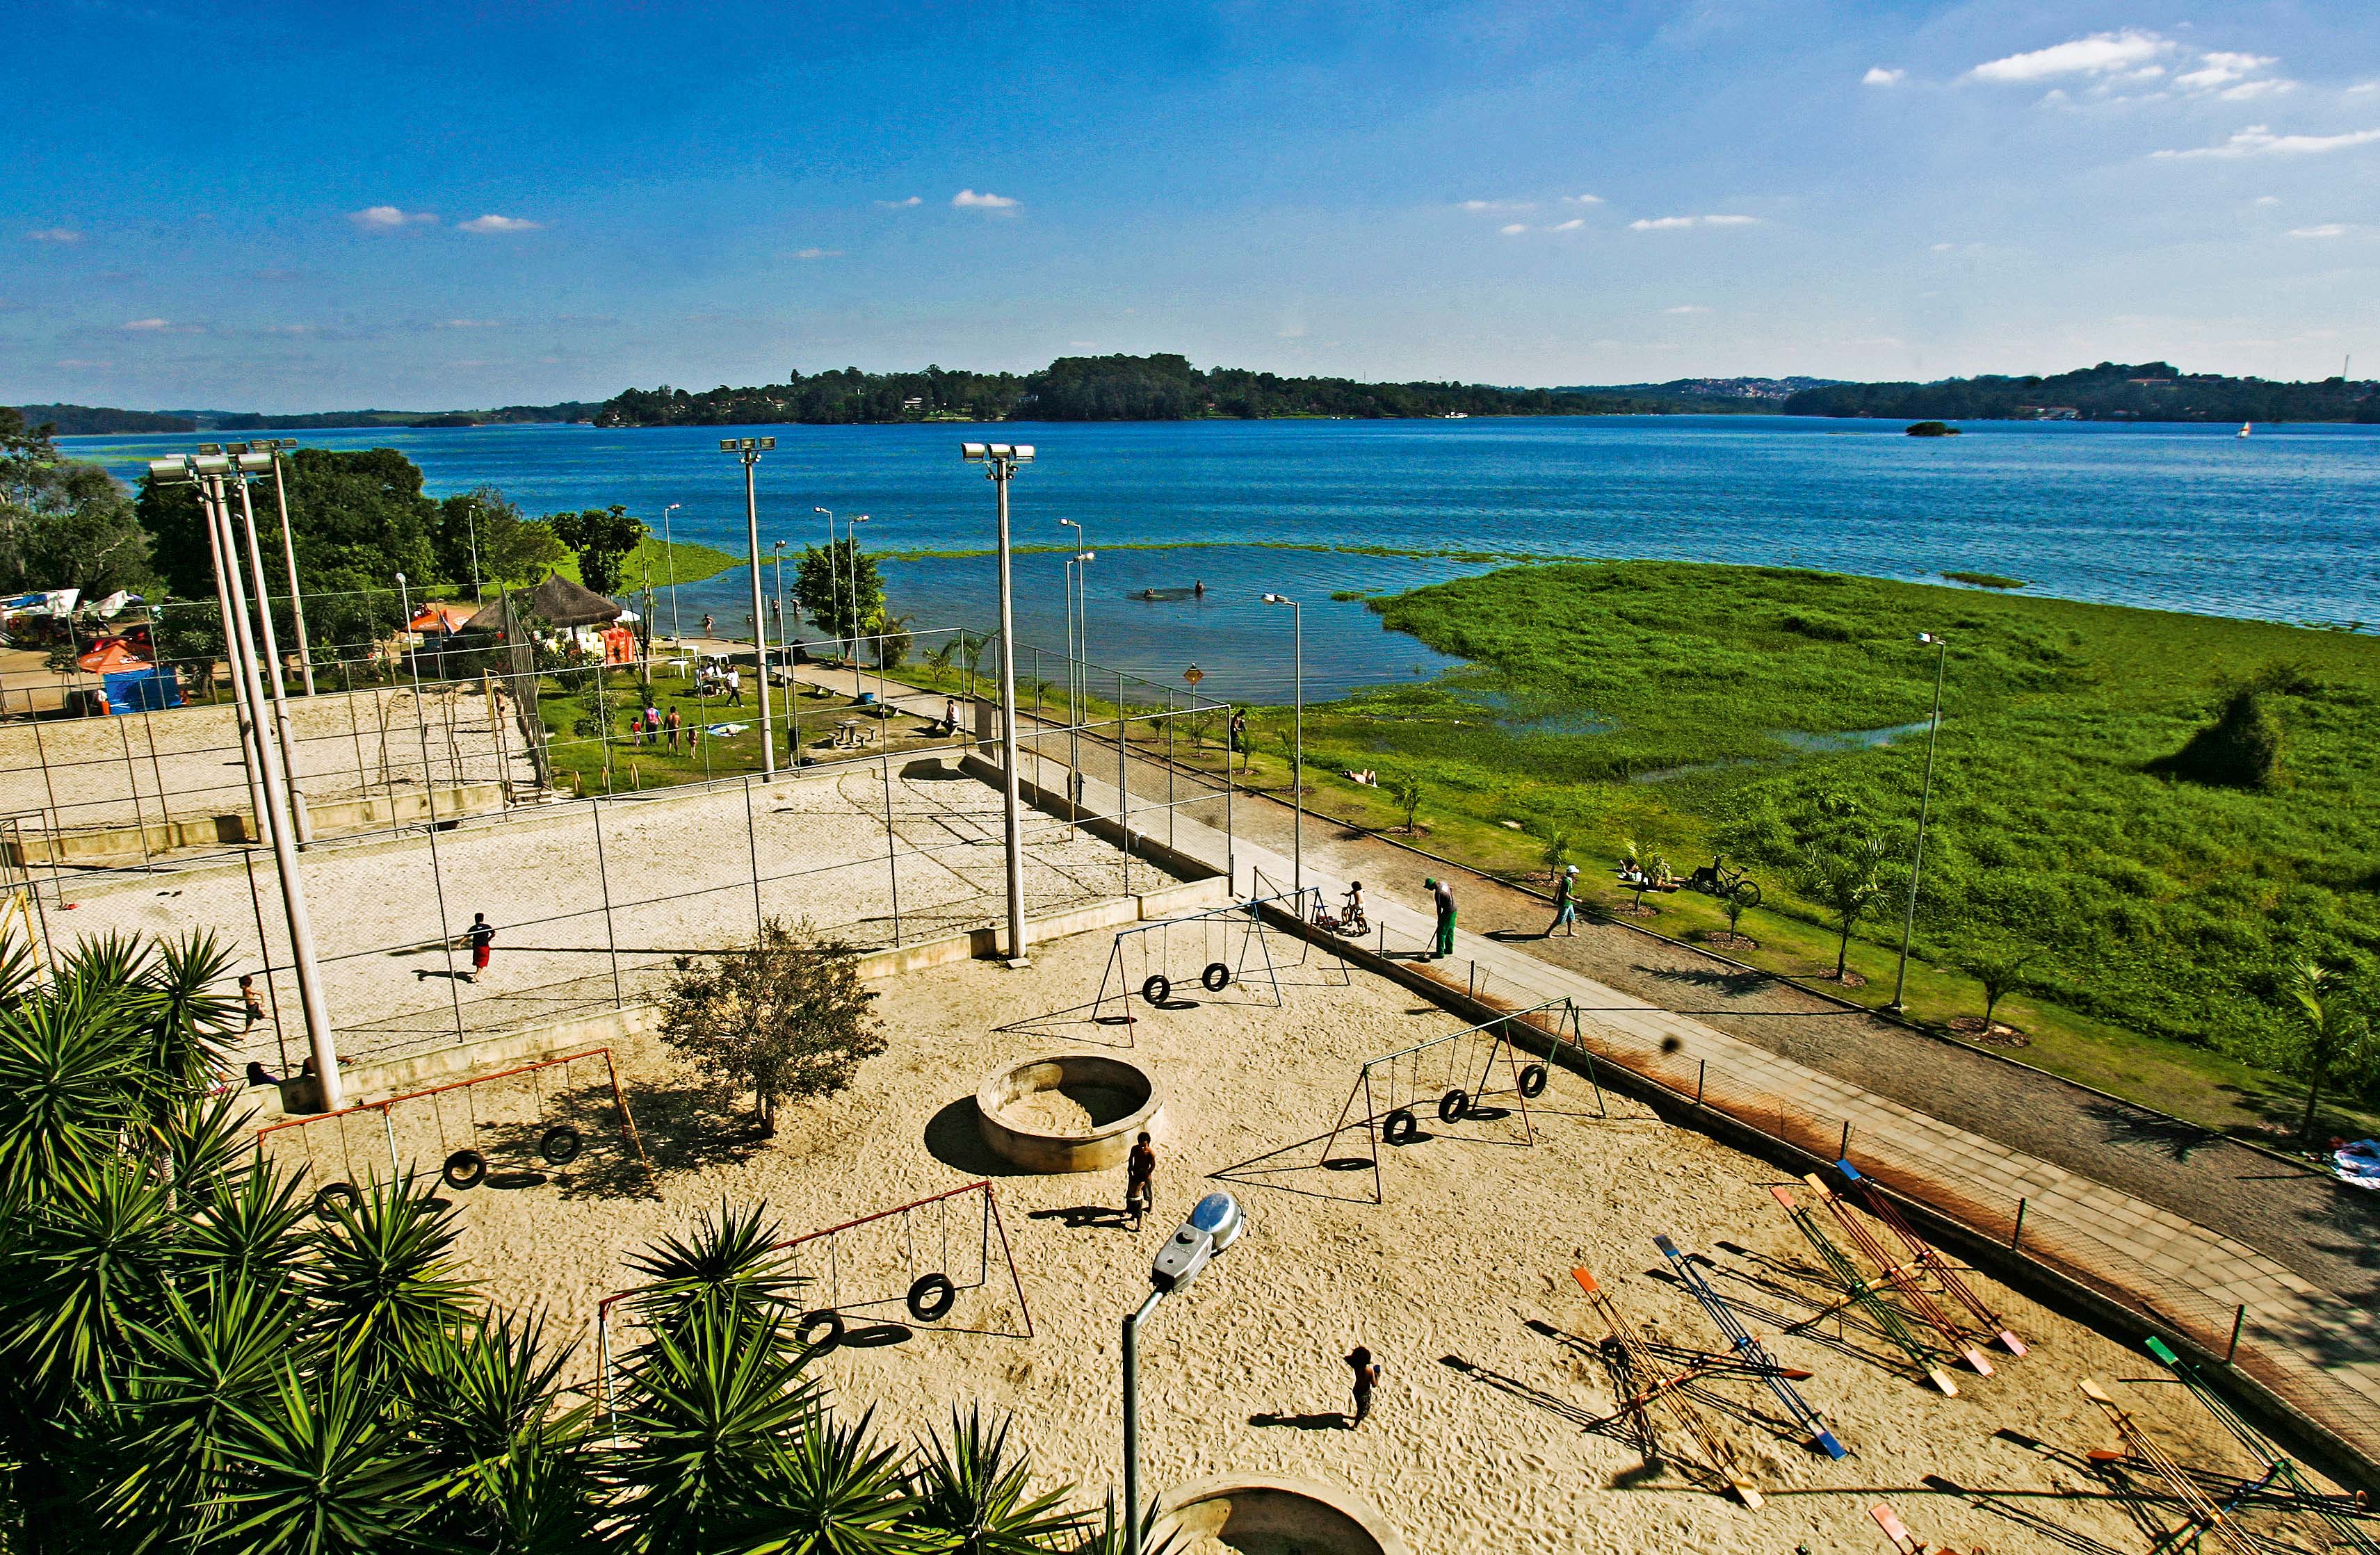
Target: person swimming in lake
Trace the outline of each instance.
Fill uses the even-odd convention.
[[[1198,580],[1194,583],[1194,596],[1202,597],[1207,590],[1202,580]]]

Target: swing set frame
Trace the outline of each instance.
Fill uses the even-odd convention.
[[[1364,1063],[1330,1131],[1321,1137],[1318,1166],[1328,1167],[1338,1137],[1351,1128],[1364,1131],[1374,1181],[1373,1203],[1386,1203],[1379,1146],[1393,1129],[1410,1138],[1415,1109],[1423,1099],[1418,1073],[1425,1055],[1446,1047],[1445,1087],[1438,1099],[1440,1123],[1461,1122],[1484,1097],[1510,1094],[1516,1101],[1523,1131],[1520,1148],[1533,1148],[1536,1141],[1529,1104],[1532,1093],[1542,1096],[1550,1079],[1552,1058],[1566,1047],[1578,1054],[1596,1097],[1596,1117],[1609,1116],[1591,1052],[1585,1043],[1582,1014],[1574,1001],[1564,997],[1437,1036]],[[1467,1067],[1457,1073],[1465,1039],[1488,1038],[1489,1045],[1474,1079]],[[1524,1054],[1515,1038],[1523,1027],[1546,1040],[1546,1061]],[[1415,1074],[1411,1102],[1398,1100],[1397,1066],[1411,1061]],[[1506,1068],[1507,1087],[1489,1088],[1500,1058]],[[1387,1077],[1376,1087],[1375,1073],[1385,1070]],[[1388,1110],[1380,1107],[1380,1091],[1387,1091]]]
[[[612,1048],[600,1046],[437,1086],[430,1087],[325,1112],[315,1113],[262,1125],[256,1130],[256,1145],[261,1151],[268,1136],[296,1129],[306,1145],[310,1176],[314,1172],[312,1136],[302,1131],[325,1124],[336,1124],[347,1176],[334,1181],[353,1187],[358,1177],[352,1154],[346,1142],[347,1120],[365,1114],[379,1113],[388,1151],[392,1181],[401,1180],[407,1175],[398,1157],[391,1112],[401,1104],[429,1099],[436,1113],[442,1148],[444,1142],[443,1109],[436,1099],[447,1094],[559,1067],[600,1057],[603,1061],[617,1118],[638,1160],[650,1172],[650,1166],[618,1076]],[[327,1182],[318,1188],[318,1194],[333,1184]]]

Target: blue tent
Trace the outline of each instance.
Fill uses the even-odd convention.
[[[184,703],[176,674],[170,666],[155,666],[140,670],[115,672],[102,676],[104,694],[110,714],[124,714],[181,707]]]

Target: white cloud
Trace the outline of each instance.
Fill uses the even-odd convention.
[[[1676,230],[1700,225],[1724,227],[1739,227],[1760,224],[1760,218],[1738,214],[1707,214],[1639,219],[1629,224],[1631,230],[1643,231]]]
[[[2297,83],[2291,80],[2277,79],[2261,79],[2242,82],[2220,91],[2217,95],[2222,101],[2243,102],[2290,91],[2296,89]]]
[[[30,231],[26,236],[29,240],[47,244],[69,245],[81,242],[83,234],[68,227],[59,226]]]
[[[1557,232],[1564,232],[1581,229],[1585,225],[1584,218],[1573,218],[1553,225],[1548,230]]]
[[[1710,214],[1700,218],[1705,225],[1718,226],[1742,226],[1759,224],[1759,218],[1740,214]]]
[[[2264,195],[2256,198],[2252,202],[2255,206],[2264,207],[2277,206],[2283,202],[2277,196]]]
[[[531,220],[492,213],[487,213],[458,224],[459,230],[478,234],[516,234],[541,230],[544,224]]]
[[[1665,314],[1676,316],[1706,314],[1711,311],[1708,307],[1700,305],[1680,305],[1668,308],[1663,310]]]
[[[905,199],[895,200],[880,200],[873,202],[880,208],[888,209],[905,209],[918,206],[923,203],[922,197],[913,195]]]
[[[2218,51],[2202,54],[2200,67],[2176,77],[2176,84],[2195,90],[2212,89],[2262,71],[2277,63],[2277,57]]]
[[[2097,33],[2039,50],[2012,55],[1977,66],[1969,74],[1975,79],[1998,83],[2027,83],[2074,76],[2103,76],[2120,71],[2137,71],[2175,48],[2175,44],[2155,33],[2128,28],[2120,31]]]
[[[1536,209],[1536,202],[1522,200],[1496,200],[1473,199],[1460,201],[1457,208],[1471,213],[1526,212]]]
[[[2380,91],[2380,79],[2355,84],[2346,89],[2350,94]]]
[[[1499,230],[1501,235],[1510,237],[1526,233],[1529,229],[1526,224],[1513,223],[1501,226]]]
[[[261,325],[261,333],[268,334],[289,335],[302,335],[317,333],[321,326],[309,323],[284,323]]]
[[[2161,150],[2152,154],[2158,158],[2242,157],[2252,155],[2297,155],[2327,152],[2380,140],[2380,128],[2329,136],[2274,135],[2267,126],[2257,125],[2234,134],[2221,145],[2183,150]]]
[[[2332,223],[2293,229],[2287,234],[2293,238],[2326,238],[2343,236],[2348,229],[2342,225]]]
[[[127,332],[162,332],[172,328],[170,322],[164,319],[154,317],[128,321],[119,327]]]
[[[1581,205],[1598,205],[1604,203],[1603,198],[1591,194],[1564,195],[1560,198],[1564,203]]]
[[[104,370],[112,368],[115,364],[111,360],[75,358],[58,359],[54,365],[58,369],[70,371],[88,370]]]
[[[408,213],[395,205],[378,205],[349,213],[346,219],[360,229],[381,231],[396,230],[411,225],[434,223],[437,219],[433,213],[423,212]]]
[[[1018,200],[986,191],[980,193],[970,188],[963,188],[950,200],[953,207],[962,209],[972,209],[1002,213],[1014,212],[1021,203]]]
[[[843,250],[814,247],[810,247],[793,251],[791,258],[801,261],[814,261],[826,258],[842,256]]]
[[[472,330],[500,328],[504,326],[500,321],[468,318],[455,318],[441,322],[437,327],[443,329],[461,330]]]
[[[1900,68],[1889,68],[1879,67],[1871,67],[1862,78],[1862,84],[1872,86],[1889,86],[1899,84],[1906,78],[1906,70]]]

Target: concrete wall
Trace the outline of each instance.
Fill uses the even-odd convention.
[[[244,811],[131,826],[109,827],[49,833],[31,830],[0,843],[0,855],[18,867],[153,856],[188,849],[245,844],[257,841],[251,815]],[[434,817],[442,823],[504,810],[506,796],[502,783],[483,782],[388,796],[373,796],[304,805],[315,837],[327,838],[428,822]]]

